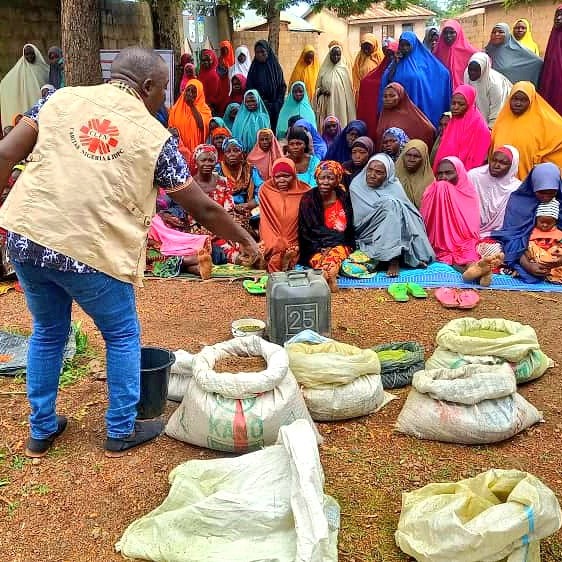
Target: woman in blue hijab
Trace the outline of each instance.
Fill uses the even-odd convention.
[[[353,120],[341,131],[329,148],[326,155],[326,160],[333,160],[342,164],[350,160],[351,158],[351,148],[356,139],[360,137],[367,136],[367,126],[362,120]]]
[[[492,232],[492,236],[501,242],[505,256],[505,263],[517,272],[522,281],[526,283],[537,283],[543,281],[548,272],[539,271],[542,266],[528,262],[524,256],[528,246],[530,236],[534,228],[536,219],[535,215],[538,204],[548,202],[555,198],[562,201],[562,182],[559,168],[554,163],[543,163],[535,166],[520,187],[510,195],[507,206],[502,229]],[[562,228],[562,216],[558,217],[558,227]]]
[[[313,152],[320,160],[324,160],[327,152],[327,147],[326,143],[322,137],[311,123],[304,119],[300,119],[294,123],[294,127],[300,127],[304,129],[311,135],[313,143]]]
[[[383,93],[387,85],[392,82],[397,82],[403,86],[411,100],[428,118],[434,126],[438,127],[442,113],[449,110],[452,92],[452,85],[449,71],[422,43],[413,32],[405,32],[400,36],[399,45],[399,58],[389,66],[383,75],[379,98],[379,111],[382,107]]]
[[[270,118],[266,106],[257,90],[252,89],[245,92],[244,96],[244,100],[236,117],[232,130],[233,137],[239,140],[243,147],[244,152],[248,153],[253,147],[256,141],[258,130],[266,128],[270,128]]]
[[[301,80],[293,83],[281,109],[277,125],[276,134],[277,138],[281,139],[285,138],[288,130],[288,119],[294,116],[298,116],[302,119],[316,126],[316,116],[311,106],[308,96],[305,84]]]

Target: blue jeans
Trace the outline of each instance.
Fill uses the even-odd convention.
[[[109,403],[106,415],[107,436],[114,438],[124,438],[132,433],[136,416],[136,408],[140,395],[140,329],[136,308],[134,288],[131,284],[119,281],[103,273],[75,273],[40,267],[25,263],[14,262],[15,269],[33,319],[33,331],[30,341],[26,379],[28,397],[31,407],[30,422],[32,438],[43,439],[57,431],[55,408],[65,345],[70,329],[72,300],[76,301],[93,320],[101,332],[106,344],[108,397]]]

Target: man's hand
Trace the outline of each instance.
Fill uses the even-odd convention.
[[[0,141],[0,186],[7,185],[8,179],[11,173],[13,166],[28,157],[34,147],[37,137],[37,131],[30,125],[24,122],[24,120],[20,120],[20,122],[10,131],[9,135]]]
[[[251,267],[258,260],[260,252],[259,251],[258,245],[255,240],[251,239],[248,242],[240,245],[241,249],[241,255],[240,260],[241,264],[247,267]]]

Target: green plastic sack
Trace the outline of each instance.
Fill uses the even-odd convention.
[[[540,540],[554,534],[562,525],[562,513],[555,493],[531,474],[522,471],[492,469],[475,477],[454,483],[435,483],[402,495],[402,509],[395,537],[396,543],[402,551],[420,562],[540,562]]]
[[[413,341],[397,342],[372,347],[379,357],[381,365],[381,378],[384,389],[399,388],[411,384],[412,378],[416,372],[424,369],[424,349],[422,345]]]

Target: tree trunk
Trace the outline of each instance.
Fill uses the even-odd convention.
[[[217,4],[216,9],[216,13],[219,41],[225,40],[232,41],[232,35],[231,31],[232,27],[232,18],[230,18],[229,8],[227,4]]]
[[[61,18],[62,48],[64,55],[65,84],[70,86],[87,85],[94,85],[102,82],[100,58],[101,39],[100,34],[100,18],[98,6],[98,0],[61,0]]]
[[[270,0],[268,6],[267,21],[269,30],[268,37],[268,41],[273,51],[277,56],[279,53],[279,46],[280,24],[280,11],[277,6],[275,0]]]
[[[179,10],[177,0],[151,0],[152,21],[154,40],[154,49],[161,49],[170,50],[174,51],[175,77],[174,92],[178,92],[183,70],[181,67],[180,62],[182,50],[182,37],[180,36],[179,21]]]

